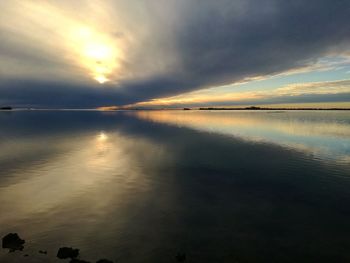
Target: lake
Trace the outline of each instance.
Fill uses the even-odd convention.
[[[8,253],[4,248],[0,252],[0,262],[69,262],[55,258],[58,248],[64,246],[80,248],[81,259],[94,262],[103,257],[118,262],[176,262],[176,253],[186,253],[187,262],[350,262],[350,111],[184,111],[125,111],[111,112],[89,111],[22,111],[0,112],[0,236],[16,231],[26,242],[23,252]],[[47,255],[38,253],[39,250],[47,250]]]

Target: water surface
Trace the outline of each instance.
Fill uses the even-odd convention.
[[[108,258],[122,262],[175,262],[174,256],[179,252],[186,252],[189,262],[350,262],[350,113],[341,111],[255,112],[241,111],[146,111],[104,112],[86,111],[18,111],[0,113],[0,235],[16,231],[27,240],[25,251],[8,254],[4,249],[0,253],[0,262],[61,262],[54,257],[60,246],[80,247],[82,258],[93,262],[100,258]],[[48,250],[48,255],[37,254],[40,249]],[[25,253],[29,254],[29,258],[22,258]]]

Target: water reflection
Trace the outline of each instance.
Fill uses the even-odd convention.
[[[170,124],[180,127],[187,127],[198,130],[234,136],[249,141],[265,143],[272,143],[296,149],[312,154],[315,158],[330,159],[350,164],[350,114],[347,112],[312,112],[308,111],[298,112],[253,112],[231,111],[168,111],[141,111],[129,113],[135,115],[141,119],[149,120],[155,122]]]
[[[39,135],[34,131],[28,134],[9,139],[5,138],[6,132],[2,131],[3,139],[1,143],[4,149],[8,149],[9,158],[4,154],[0,159],[3,168],[0,172],[0,198],[1,208],[0,223],[2,227],[0,234],[11,231],[19,232],[33,244],[26,253],[32,254],[39,249],[47,249],[52,253],[53,249],[65,244],[70,245],[74,244],[83,249],[86,243],[82,241],[97,229],[101,229],[100,240],[105,240],[106,236],[112,235],[115,240],[125,240],[123,236],[118,237],[118,232],[122,230],[134,206],[142,204],[154,185],[156,177],[152,179],[154,184],[150,184],[148,178],[140,171],[147,168],[148,162],[154,164],[161,160],[162,150],[157,148],[146,139],[123,135],[115,130],[98,131],[99,127],[93,126],[86,130],[82,126],[75,132],[71,127],[67,132],[65,127],[52,132],[47,132],[45,136]],[[12,258],[0,253],[0,262],[22,262],[22,258]],[[104,225],[114,226],[114,231],[103,231]],[[26,259],[26,262],[38,262],[36,257]],[[154,153],[149,156],[142,156],[144,152]],[[95,252],[91,252],[94,259],[98,257]],[[105,251],[101,256],[107,256],[109,252]],[[126,245],[128,242],[119,242]]]
[[[86,194],[86,188],[93,187],[95,191],[99,191],[99,188],[112,180],[117,180],[124,185],[131,181],[137,181],[145,187],[145,192],[147,186],[140,174],[136,165],[131,162],[138,156],[132,157],[126,153],[128,148],[133,147],[134,141],[121,136],[117,134],[110,135],[110,140],[107,141],[107,135],[98,134],[96,139],[96,135],[92,136],[89,134],[80,134],[79,139],[73,138],[65,142],[57,140],[53,143],[59,144],[64,143],[69,144],[69,149],[62,155],[45,158],[45,162],[33,163],[30,167],[16,171],[6,185],[1,188],[0,197],[4,206],[0,219],[0,225],[12,223],[17,219],[21,219],[26,218],[38,213],[45,213],[52,210],[58,205],[68,204],[78,199],[81,201],[82,195]],[[104,200],[104,194],[93,201],[101,206],[108,200]],[[151,147],[142,141],[138,143],[138,147]],[[114,189],[114,194],[118,194],[118,184]],[[40,144],[39,140],[35,143]]]
[[[98,138],[99,141],[105,141],[109,138],[108,137],[104,132],[100,132],[100,133],[97,138]]]
[[[93,262],[100,258],[108,258],[122,262],[171,262],[178,252],[186,252],[191,262],[319,262],[323,260],[343,262],[350,260],[350,254],[347,250],[350,218],[349,167],[345,161],[340,166],[339,159],[349,157],[349,116],[342,113],[311,113],[187,112],[177,111],[147,112],[14,112],[10,115],[0,115],[0,226],[0,236],[16,231],[27,241],[24,252],[30,255],[25,262],[58,262],[52,257],[60,246],[80,247],[82,257]],[[0,262],[23,263],[23,257],[0,250]],[[38,250],[48,250],[48,256],[38,255]]]

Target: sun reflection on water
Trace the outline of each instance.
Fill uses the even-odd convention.
[[[141,185],[144,191],[150,187],[141,175],[140,166],[135,164],[145,159],[140,154],[154,148],[158,150],[155,146],[142,139],[135,140],[124,136],[115,132],[111,133],[102,131],[92,134],[80,133],[78,141],[76,136],[68,136],[61,139],[59,145],[65,145],[64,155],[59,155],[54,158],[48,158],[41,164],[35,164],[26,169],[16,171],[9,184],[0,191],[0,200],[7,205],[3,207],[0,219],[1,224],[8,224],[19,218],[30,217],[36,217],[35,213],[48,211],[59,205],[69,205],[75,200],[79,200],[78,207],[83,206],[85,201],[89,203],[91,192],[95,193],[95,208],[106,205],[113,200],[123,200],[128,198],[109,198],[125,194],[123,187],[128,184]],[[111,182],[118,182],[108,194],[105,192]],[[129,150],[135,149],[135,145],[142,149],[141,153]],[[47,140],[50,147],[56,144],[55,140]],[[38,139],[31,149],[41,146]],[[100,213],[109,213],[105,208]],[[102,191],[106,195],[99,195]]]
[[[100,141],[105,141],[109,138],[108,137],[106,133],[102,131],[102,132],[99,133],[97,137],[97,140]]]

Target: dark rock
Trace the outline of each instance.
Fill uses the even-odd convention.
[[[13,252],[17,250],[23,250],[24,246],[23,245],[25,242],[25,240],[23,240],[19,237],[17,233],[10,233],[3,237],[2,240],[2,248],[9,249],[10,252]]]
[[[114,262],[106,259],[101,259],[96,262],[97,263],[112,263]]]
[[[73,259],[69,262],[72,263],[90,263],[90,262],[83,260],[77,259]]]
[[[8,106],[4,106],[6,107],[0,107],[0,110],[12,110],[12,107]]]
[[[30,255],[26,254],[25,253],[24,257],[28,257]]]
[[[186,254],[184,253],[178,253],[175,257],[178,263],[179,262],[185,262],[186,260]]]
[[[63,247],[59,249],[57,255],[58,258],[63,259],[71,258],[72,259],[76,258],[79,254],[79,249],[74,249],[70,247]]]
[[[42,254],[47,254],[47,251],[45,250],[39,250],[39,253]]]

